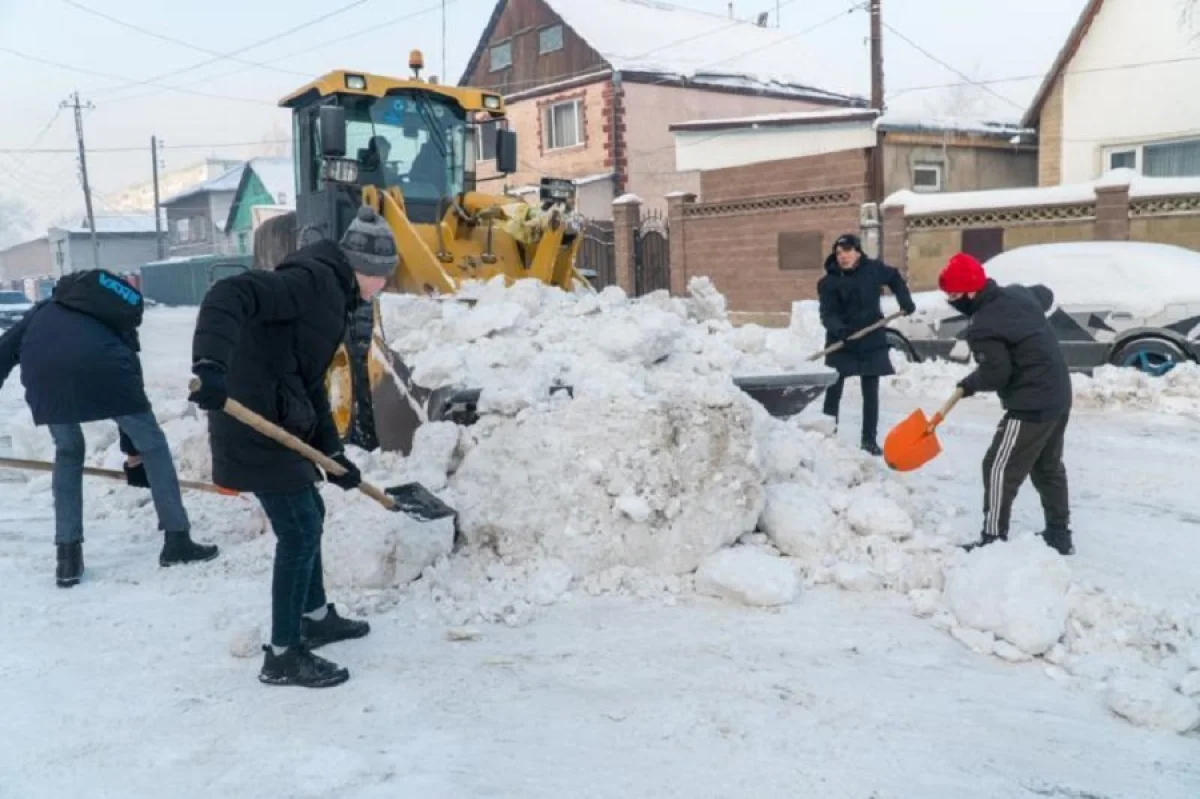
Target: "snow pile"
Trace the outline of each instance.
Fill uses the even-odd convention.
[[[1132,368],[1105,366],[1096,369],[1091,377],[1080,375],[1071,376],[1078,407],[1123,408],[1159,411],[1169,413],[1200,413],[1200,365],[1186,363],[1178,365],[1161,377],[1153,377]]]
[[[755,547],[741,546],[718,552],[703,562],[695,575],[696,592],[755,606],[772,606],[790,604],[797,596],[798,582],[796,573],[786,561]]]

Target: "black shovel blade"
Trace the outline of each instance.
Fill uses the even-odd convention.
[[[396,504],[395,510],[402,512],[419,521],[432,521],[456,516],[457,512],[422,485],[414,482],[388,488],[384,491]]]

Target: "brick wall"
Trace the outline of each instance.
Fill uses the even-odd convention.
[[[694,202],[690,197],[671,204],[672,286],[683,286],[694,276],[709,276],[728,299],[731,311],[747,313],[787,312],[794,300],[815,298],[816,281],[821,277],[825,258],[838,234],[858,230],[860,204],[866,200],[868,150],[853,151],[703,172],[700,197]],[[784,252],[780,253],[780,234],[785,234]]]
[[[1064,85],[1063,78],[1060,76],[1047,96],[1042,108],[1038,125],[1039,157],[1038,168],[1038,186],[1059,185],[1062,180]]]

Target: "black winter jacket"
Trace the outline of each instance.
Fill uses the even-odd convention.
[[[881,290],[886,285],[895,296],[902,310],[910,314],[915,307],[905,280],[898,270],[880,261],[863,257],[854,269],[848,271],[840,269],[833,254],[825,262],[826,273],[817,284],[821,321],[826,330],[826,347],[882,319]],[[883,376],[894,374],[888,352],[888,343],[884,329],[879,329],[859,339],[849,342],[841,349],[827,356],[824,363],[844,376]]]
[[[142,368],[137,352],[139,348],[135,330],[119,332],[92,316],[66,307],[51,299],[37,304],[15,325],[0,337],[0,385],[19,363],[27,401],[36,425],[83,423],[148,412],[152,407],[145,393]]]
[[[350,313],[360,302],[354,273],[339,246],[324,239],[293,253],[271,272],[254,270],[221,280],[211,288],[200,306],[193,342],[193,362],[208,361],[225,367],[229,396],[328,455],[341,451],[325,386],[325,374],[345,334]],[[315,465],[221,411],[208,415],[215,484],[242,492],[289,492],[299,490],[321,479]]]
[[[1034,422],[1051,420],[1070,408],[1072,403],[1072,389],[1069,371],[1058,341],[1044,313],[1053,304],[1053,293],[1046,286],[998,285],[990,278],[983,289],[973,300],[966,338],[978,367],[959,384],[968,395],[980,392],[996,392],[1006,410],[1017,419]]]

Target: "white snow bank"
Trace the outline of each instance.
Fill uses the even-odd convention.
[[[1108,705],[1113,712],[1140,726],[1164,729],[1179,733],[1186,733],[1200,727],[1200,706],[1190,699],[1174,691],[1163,682],[1125,678],[1113,682],[1108,694]]]
[[[796,573],[786,560],[766,554],[759,548],[741,546],[717,552],[702,563],[695,576],[695,590],[700,593],[754,606],[775,606],[789,604],[795,599],[799,586]]]
[[[1102,408],[1120,408],[1158,411],[1177,414],[1200,414],[1200,365],[1186,363],[1178,365],[1163,376],[1153,377],[1134,369],[1111,366],[1099,367],[1091,376],[1073,375],[1072,380],[1077,407]]]

